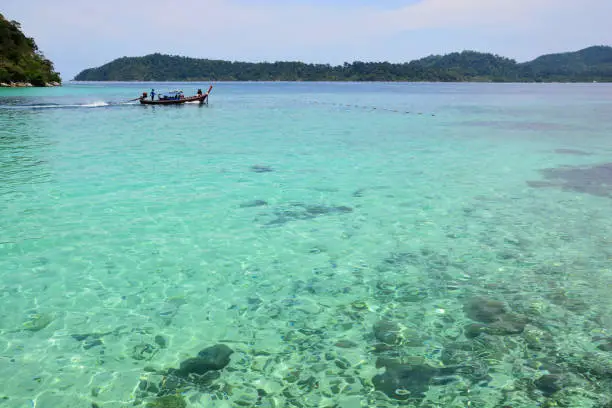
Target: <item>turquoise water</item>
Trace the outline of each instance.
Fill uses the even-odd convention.
[[[0,90],[0,407],[102,407],[159,406],[173,398],[178,407],[257,407],[606,407],[612,392],[612,219],[609,214],[612,184],[612,86],[601,84],[437,84],[217,83],[208,104],[160,107],[125,102],[152,88],[151,84],[68,84],[60,88]],[[229,363],[200,375],[170,371],[205,348],[222,344],[233,349]],[[182,88],[187,95],[209,84],[153,84],[157,91]]]

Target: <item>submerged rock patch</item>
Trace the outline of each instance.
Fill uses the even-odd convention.
[[[464,306],[464,311],[468,318],[481,323],[468,324],[465,328],[465,333],[466,337],[471,338],[477,337],[482,333],[493,335],[512,335],[522,333],[529,320],[524,316],[509,312],[505,304],[500,301],[483,297],[476,297],[469,300]]]
[[[265,223],[266,226],[280,226],[292,221],[303,220],[308,220],[323,216],[340,215],[350,213],[354,210],[351,207],[343,206],[310,205],[301,203],[294,203],[292,204],[275,208],[271,214],[264,214],[264,217],[268,217],[272,219]]]
[[[398,361],[392,360],[379,360],[376,366],[384,366],[386,369],[384,373],[374,376],[372,380],[375,389],[382,392],[391,398],[399,400],[416,399],[422,399],[431,385],[439,384],[444,378],[448,378],[456,373],[456,368],[450,367],[434,367],[424,364],[404,364]]]
[[[148,399],[155,396],[155,399],[148,403],[147,407],[181,407],[182,402],[175,397],[187,390],[191,389],[201,392],[214,392],[219,385],[214,381],[221,377],[221,372],[230,362],[230,357],[234,352],[231,348],[223,344],[218,344],[201,350],[196,357],[187,358],[181,362],[178,369],[172,368],[165,370],[157,370],[153,368],[144,368],[149,374],[141,379],[138,385],[137,398]]]
[[[270,166],[262,165],[254,165],[250,167],[251,172],[260,173],[272,172],[274,171]]]
[[[562,190],[571,191],[603,197],[612,197],[612,163],[605,163],[591,166],[564,166],[556,168],[550,168],[539,170],[546,180],[534,181],[526,181],[529,186],[535,188],[548,188],[546,187],[558,188]]]
[[[545,396],[550,397],[555,393],[561,390],[569,384],[568,378],[561,374],[546,374],[541,377],[535,381],[535,385]]]
[[[464,306],[464,311],[468,317],[472,320],[484,323],[492,323],[498,320],[501,316],[507,312],[506,306],[503,302],[483,297],[476,297],[469,300]]]
[[[603,342],[597,346],[598,349],[604,351],[608,352],[612,352],[612,337],[608,337],[608,338],[603,339]]]
[[[401,326],[397,323],[386,320],[382,320],[375,323],[373,327],[375,338],[380,341],[387,344],[398,344],[401,340]]]
[[[45,328],[54,320],[55,316],[50,313],[40,313],[34,312],[29,314],[28,320],[24,322],[22,326],[24,330],[33,332],[37,332]]]
[[[234,350],[223,344],[219,344],[202,350],[198,353],[197,357],[187,359],[181,362],[178,370],[172,370],[171,372],[179,376],[186,377],[192,374],[204,375],[209,371],[224,369],[223,368],[230,363],[230,357]]]
[[[264,206],[266,206],[269,204],[264,200],[251,200],[253,201],[248,201],[240,204],[239,207],[242,208],[252,208]]]

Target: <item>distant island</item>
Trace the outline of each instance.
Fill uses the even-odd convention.
[[[38,48],[33,38],[26,37],[21,30],[20,24],[15,21],[9,21],[0,13],[0,86],[56,86],[61,84],[61,79],[58,73],[54,71],[53,63],[44,57],[42,53]]]
[[[300,62],[269,62],[253,63],[191,58],[157,53],[141,57],[123,57],[96,68],[85,69],[73,78],[78,81],[303,81],[412,81],[457,82],[477,81],[502,82],[612,82],[612,46],[594,46],[575,52],[544,55],[528,62],[518,63],[514,60],[493,54],[470,51],[457,52],[444,55],[434,55],[405,63],[373,62],[356,62],[335,66],[324,64],[311,64]]]

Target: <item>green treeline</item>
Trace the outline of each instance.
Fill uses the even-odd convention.
[[[2,14],[0,14],[0,83],[21,82],[25,82],[30,83],[35,86],[43,86],[49,83],[56,82],[61,82],[59,74],[54,71],[52,62],[45,58],[38,48],[33,38],[26,37],[22,32],[18,22],[6,20]]]
[[[467,51],[431,56],[405,63],[373,62],[356,62],[335,66],[327,64],[310,64],[299,62],[272,62],[253,63],[203,59],[164,55],[158,53],[140,57],[123,57],[99,67],[84,70],[76,76],[74,80],[89,81],[433,81],[451,82],[474,81],[515,82],[573,82],[612,81],[612,46],[594,46],[575,52],[546,55],[529,62],[523,63],[493,54]]]

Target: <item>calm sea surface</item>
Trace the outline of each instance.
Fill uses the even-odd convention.
[[[144,91],[182,89],[189,95],[209,84],[149,83],[79,83],[44,89],[0,89],[0,407],[325,407],[609,407],[612,388],[612,86],[602,84],[216,83],[208,105],[153,107],[130,102]]]

